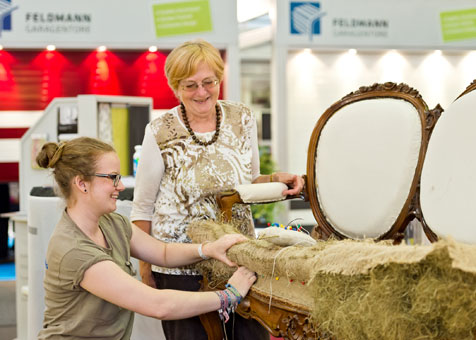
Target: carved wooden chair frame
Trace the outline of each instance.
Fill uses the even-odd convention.
[[[382,235],[377,239],[393,239],[396,243],[402,239],[404,230],[412,219],[423,220],[419,203],[419,184],[422,167],[431,133],[443,110],[439,104],[430,111],[418,91],[403,83],[399,84],[388,82],[383,84],[376,84],[366,87],[362,87],[358,90],[347,95],[327,109],[317,123],[311,135],[308,151],[306,183],[307,193],[313,214],[318,224],[314,229],[314,236],[325,239],[331,236],[340,239],[347,238],[333,227],[326,218],[318,198],[315,177],[317,147],[321,133],[327,121],[343,107],[363,100],[381,98],[391,98],[402,99],[412,104],[418,112],[422,126],[421,143],[418,159],[409,194],[402,208],[398,217],[387,233]],[[432,241],[437,241],[437,236],[424,224],[424,230],[428,238]]]

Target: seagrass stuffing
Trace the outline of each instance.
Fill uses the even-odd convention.
[[[246,266],[257,273],[258,279],[252,289],[270,296],[270,309],[274,298],[290,301],[311,313],[315,325],[322,332],[331,335],[337,339],[353,340],[374,339],[474,339],[476,328],[476,246],[459,243],[452,240],[441,240],[430,245],[396,245],[386,242],[344,240],[319,241],[315,246],[294,246],[282,247],[264,240],[250,240],[230,248],[227,256],[237,264]],[[206,240],[212,241],[227,233],[237,232],[233,225],[209,221],[198,221],[190,224],[189,235],[193,242],[200,243]],[[223,284],[231,275],[234,270],[215,260],[200,262],[199,268],[211,281],[211,286]]]

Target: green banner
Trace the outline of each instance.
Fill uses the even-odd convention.
[[[476,7],[475,9],[459,10],[458,11],[442,12],[440,14],[442,33],[443,41],[446,42],[458,41],[472,39],[476,39]]]
[[[209,0],[196,0],[198,1],[174,2],[158,4],[152,4],[156,34],[157,37],[162,37],[201,32],[212,31],[212,22],[211,18]]]

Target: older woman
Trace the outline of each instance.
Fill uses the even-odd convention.
[[[134,270],[130,261],[131,256],[165,267],[175,267],[195,263],[206,257],[213,257],[231,265],[225,254],[226,250],[235,243],[246,238],[242,235],[227,235],[215,242],[204,245],[164,243],[153,238],[132,224],[124,217],[114,212],[119,192],[125,189],[121,179],[119,158],[111,146],[95,139],[84,137],[59,144],[45,143],[36,160],[41,167],[54,169],[54,177],[66,202],[66,208],[49,242],[46,259],[46,271],[44,281],[46,307],[43,326],[38,339],[130,339],[134,312],[162,319],[179,319],[221,309],[223,311],[239,302],[240,295],[244,296],[257,277],[243,266],[237,270],[229,281],[231,285],[227,291],[193,293],[181,291],[153,289],[134,278]]]
[[[186,234],[187,227],[193,219],[217,219],[219,213],[215,196],[220,191],[231,189],[240,184],[276,181],[286,183],[289,188],[284,194],[299,194],[304,182],[299,176],[283,173],[260,175],[256,121],[251,110],[243,104],[227,101],[219,101],[220,86],[224,72],[224,63],[218,50],[202,39],[185,43],[173,50],[166,59],[165,70],[169,85],[180,101],[180,105],[164,113],[147,125],[137,172],[133,206],[131,218],[142,230],[165,242],[191,242]],[[153,287],[197,291],[200,286],[199,272],[191,266],[174,268],[152,267],[146,263],[140,263],[140,272],[143,281]],[[167,339],[208,339],[198,317],[162,323]],[[234,322],[234,339],[269,339],[267,332],[253,320],[245,320],[237,316]],[[250,209],[243,207],[236,210],[234,215],[243,221],[241,225],[243,234],[253,235]]]

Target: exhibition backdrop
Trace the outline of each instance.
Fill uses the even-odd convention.
[[[144,48],[152,44],[173,47],[179,42],[188,39],[192,36],[199,36],[216,44],[223,46],[237,42],[236,0],[190,0],[186,1],[174,0],[143,0],[139,1],[119,0],[89,0],[73,1],[51,0],[0,0],[4,5],[0,11],[6,19],[2,26],[0,42],[4,47],[43,47],[46,43],[55,44],[59,47],[86,48],[94,48],[98,45],[106,45],[112,48]]]

